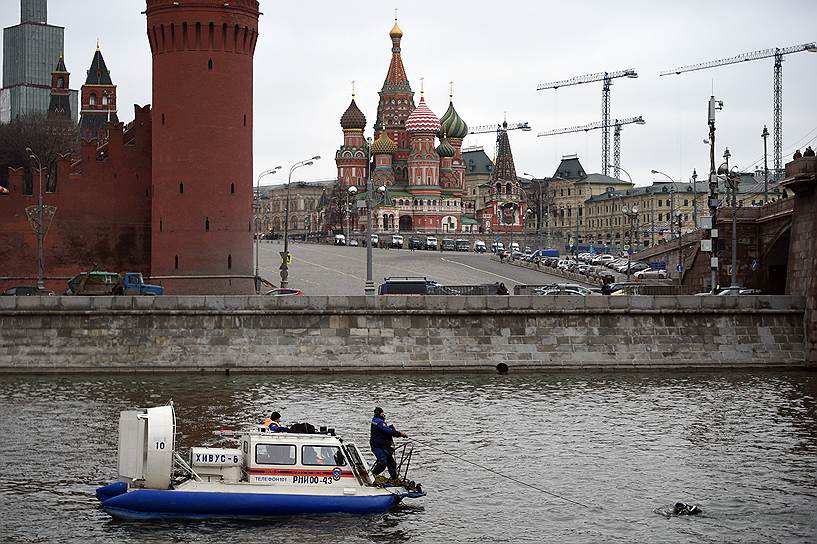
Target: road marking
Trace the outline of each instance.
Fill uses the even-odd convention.
[[[482,269],[475,267],[462,263],[455,261],[449,260],[441,257],[441,261],[459,265],[476,271],[498,277],[499,278],[504,279],[512,283],[520,285],[524,285],[524,283],[518,281],[511,278]]]

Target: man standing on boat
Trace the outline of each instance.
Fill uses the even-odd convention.
[[[388,468],[390,479],[394,480],[398,478],[396,463],[394,456],[393,436],[407,438],[407,434],[399,431],[392,425],[388,425],[385,420],[385,414],[382,408],[376,407],[374,411],[374,416],[371,421],[370,447],[377,460],[372,469],[372,473],[376,476]]]

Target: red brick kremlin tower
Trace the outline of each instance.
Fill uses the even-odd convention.
[[[116,87],[113,82],[98,44],[84,84],[81,89],[81,115],[79,127],[81,139],[90,140],[97,138],[104,141],[107,137],[106,127],[109,123],[118,124]]]
[[[147,0],[147,30],[153,58],[152,190],[151,276],[161,281],[169,293],[246,294],[254,292],[252,238],[253,59],[258,33],[259,3],[255,0],[189,0],[180,2],[171,0]]]

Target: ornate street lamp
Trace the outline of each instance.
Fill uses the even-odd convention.
[[[354,199],[354,198],[358,191],[357,187],[353,185],[350,185],[346,193],[346,197],[345,212],[347,223],[347,239],[346,243],[348,247],[351,242],[351,234],[352,228],[351,221],[352,217],[351,210],[349,203],[350,198]]]
[[[638,216],[639,209],[637,205],[630,207],[625,204],[622,208],[622,212],[628,221],[629,222],[627,256],[628,258],[627,273],[627,280],[630,280],[631,258],[633,231],[637,229]]]

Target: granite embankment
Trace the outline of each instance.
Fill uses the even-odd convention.
[[[129,372],[176,371],[339,371],[380,369],[416,371],[494,371],[501,363],[513,370],[727,368],[736,367],[807,367],[803,324],[805,303],[803,297],[648,297],[529,297],[525,296],[399,297],[259,297],[253,296],[169,297],[0,297],[0,372],[124,371]]]

